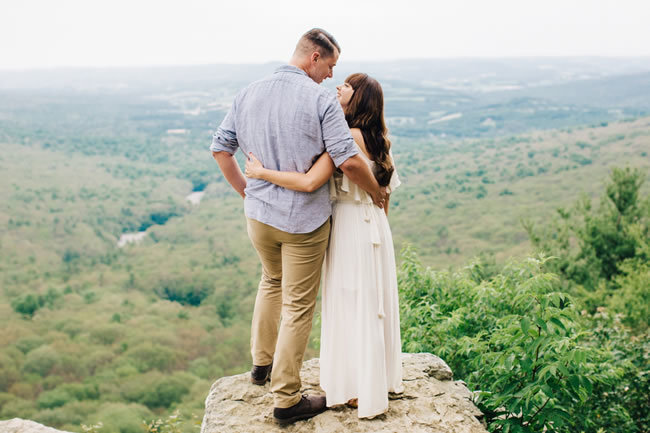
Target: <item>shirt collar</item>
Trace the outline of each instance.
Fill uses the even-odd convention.
[[[284,72],[289,72],[303,75],[308,77],[307,73],[303,70],[295,66],[286,64],[288,65],[279,66],[275,71],[275,73]]]

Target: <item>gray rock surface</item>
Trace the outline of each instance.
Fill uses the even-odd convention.
[[[4,421],[0,421],[0,433],[69,433],[63,431],[57,430],[29,420],[25,420],[18,418]]]
[[[359,419],[356,410],[344,406],[331,409],[309,420],[300,421],[283,429],[274,423],[272,412],[273,400],[269,385],[263,386],[251,385],[248,373],[222,378],[214,383],[206,400],[206,409],[200,433],[234,432],[258,433],[281,432],[285,433],[304,432],[331,433],[351,432],[418,433],[483,433],[487,431],[481,422],[482,414],[470,401],[470,392],[462,381],[453,381],[451,369],[439,357],[426,353],[414,354],[403,354],[403,376],[405,389],[404,393],[390,396],[389,409],[387,413],[373,419]],[[319,359],[312,359],[304,363],[301,372],[303,393],[313,394],[324,393],[319,386]]]

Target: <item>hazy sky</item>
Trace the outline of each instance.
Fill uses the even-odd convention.
[[[298,37],[310,27],[322,27],[332,32],[342,46],[342,61],[377,60],[436,57],[553,56],[592,55],[605,56],[650,56],[650,0],[644,0],[367,0],[335,0],[327,2],[299,0],[0,0],[0,69],[35,68],[66,66],[135,66],[286,61],[290,56]]]

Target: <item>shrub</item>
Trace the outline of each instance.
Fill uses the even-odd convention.
[[[174,206],[172,209],[166,211],[162,211],[151,213],[146,220],[142,221],[140,225],[136,231],[145,231],[150,227],[154,225],[163,225],[171,218],[180,215],[180,211],[179,213]]]
[[[99,398],[99,390],[97,385],[83,384],[74,383],[72,384],[64,384],[51,391],[48,391],[41,393],[37,400],[37,406],[41,409],[50,409],[63,406],[73,401],[96,400]]]
[[[90,384],[72,383],[70,384],[65,384],[60,387],[61,390],[67,392],[70,396],[79,401],[84,400],[97,400],[100,396],[99,389],[96,384]]]
[[[592,160],[591,159],[579,154],[574,154],[569,155],[571,156],[568,158],[572,161],[581,165],[588,165],[592,164]]]
[[[151,419],[154,415],[147,408],[139,404],[109,403],[103,403],[101,409],[90,417],[92,423],[102,422],[103,427],[97,430],[101,433],[142,433],[144,429],[143,426],[143,420]]]
[[[20,398],[14,396],[12,400],[8,401],[4,404],[0,410],[0,419],[6,419],[17,418],[30,419],[36,411],[34,402],[26,399]]]
[[[12,301],[11,305],[15,312],[31,318],[37,310],[45,306],[49,308],[53,308],[55,303],[61,296],[59,292],[52,288],[47,290],[45,295],[26,294]]]
[[[57,290],[53,288],[49,288],[44,295],[39,296],[39,304],[46,306],[51,309],[54,308],[55,304],[61,297],[61,293],[57,291]]]
[[[173,365],[176,360],[176,355],[170,348],[159,345],[146,342],[127,350],[126,355],[131,359],[132,359],[138,371],[145,372],[154,369],[162,371],[168,371]]]
[[[35,413],[32,417],[33,420],[48,426],[73,431],[72,429],[66,428],[66,426],[74,426],[74,430],[78,430],[79,426],[87,417],[98,409],[98,404],[95,402],[72,402],[64,406],[51,409],[45,409]]]
[[[583,420],[582,428],[586,431],[599,431],[630,433],[647,433],[650,425],[650,413],[648,409],[648,397],[650,393],[650,333],[634,335],[622,324],[620,315],[612,314],[603,307],[589,318],[591,330],[590,335],[591,345],[600,348],[612,354],[617,367],[622,373],[620,379],[610,385],[596,384],[592,393],[592,398],[588,399],[585,404],[574,411],[574,418]]]
[[[641,225],[636,225],[629,228],[628,232],[636,242],[635,257],[626,259],[618,265],[619,274],[613,280],[613,288],[609,304],[614,311],[623,315],[622,322],[641,332],[647,330],[650,326],[650,260],[650,241],[647,236],[643,235]]]
[[[98,348],[89,353],[84,357],[83,362],[83,368],[91,375],[93,375],[100,370],[114,359],[116,355],[112,350],[105,348]]]
[[[196,376],[203,379],[214,379],[215,377],[214,371],[218,369],[205,357],[200,357],[190,362],[188,370],[190,372]]]
[[[223,293],[218,296],[216,303],[216,311],[222,324],[227,327],[231,322],[235,315],[234,307],[233,302],[233,296],[228,293]]]
[[[501,191],[500,191],[499,195],[501,196],[510,195],[514,195],[514,193],[508,189],[506,188]]]
[[[64,390],[56,388],[57,389],[50,391],[46,391],[42,393],[37,400],[37,404],[38,408],[43,409],[50,409],[62,406],[74,399]]]
[[[163,377],[153,387],[148,389],[140,398],[139,402],[151,408],[169,408],[172,404],[180,402],[184,395],[188,393],[194,380],[193,376],[185,373],[177,373],[169,377]]]
[[[83,293],[83,299],[86,304],[91,304],[97,301],[98,298],[96,292],[92,291],[93,290],[89,290]]]
[[[71,263],[77,260],[81,257],[79,252],[71,249],[66,249],[63,254],[62,257],[62,261],[67,264]]]
[[[485,187],[483,185],[479,185],[478,190],[478,192],[476,196],[477,199],[481,199],[485,197],[487,195],[487,191]]]
[[[585,403],[595,385],[610,383],[617,377],[606,354],[588,345],[584,327],[570,297],[557,290],[557,277],[542,271],[545,259],[531,259],[510,265],[489,280],[476,283],[471,276],[477,274],[473,264],[458,273],[436,272],[422,268],[412,250],[405,250],[403,264],[399,274],[403,344],[407,351],[435,351],[448,362],[454,372],[476,391],[476,403],[485,414],[491,431],[515,431],[526,432],[557,431],[571,421],[573,411]]]
[[[23,365],[23,370],[28,373],[34,373],[44,378],[60,361],[60,356],[51,346],[41,346],[27,354],[25,362]]]
[[[209,279],[196,276],[191,279],[183,277],[164,278],[160,280],[154,290],[157,295],[162,298],[185,305],[189,305],[196,306],[200,305],[203,300],[212,293],[214,289],[214,285]]]
[[[56,329],[68,335],[72,339],[81,333],[86,330],[83,323],[78,320],[71,319],[60,322],[55,325]]]
[[[145,405],[150,408],[154,409],[168,408],[174,404],[179,403],[182,399],[189,391],[192,384],[196,379],[192,374],[181,372],[177,372],[171,375],[164,375],[158,372],[150,372],[139,376],[137,382],[128,381],[122,385],[120,391],[125,400]]]
[[[530,177],[535,175],[535,172],[531,169],[520,164],[517,168],[515,175],[520,178]]]
[[[26,354],[35,349],[45,344],[45,340],[43,338],[36,336],[29,336],[20,339],[16,341],[15,346],[22,352]]]
[[[15,299],[10,303],[14,311],[27,317],[31,318],[34,314],[42,305],[39,304],[38,297],[32,294],[28,294],[16,299]]]
[[[55,374],[50,374],[40,382],[42,385],[43,389],[47,391],[55,389],[66,381],[65,378],[59,375]]]
[[[14,383],[20,379],[20,374],[17,367],[16,362],[7,355],[3,353],[0,356],[0,392],[7,391],[11,386]]]
[[[123,336],[124,332],[123,326],[116,324],[107,324],[105,325],[101,325],[92,330],[90,334],[91,338],[95,341],[101,344],[106,345],[110,345],[116,342],[119,338]]]
[[[4,392],[0,392],[0,410],[1,412],[2,408],[6,403],[15,399],[15,396],[9,393]]]
[[[639,197],[646,175],[638,169],[626,169],[613,168],[605,193],[597,208],[593,207],[589,198],[582,198],[570,210],[558,209],[555,221],[541,230],[536,230],[531,223],[524,224],[533,243],[538,249],[559,258],[549,263],[549,269],[563,277],[567,282],[570,290],[585,298],[586,305],[591,312],[595,312],[596,307],[605,305],[611,296],[617,297],[615,290],[629,282],[631,291],[634,284],[629,267],[636,263],[647,263],[650,258],[650,250],[647,246],[650,229],[650,202]],[[637,299],[641,301],[648,292],[641,290]],[[628,277],[618,277],[624,274]]]

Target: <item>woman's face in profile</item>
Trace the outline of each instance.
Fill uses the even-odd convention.
[[[346,82],[342,84],[337,86],[337,98],[342,107],[345,108],[350,101],[354,93],[354,89],[352,87],[349,83]]]

